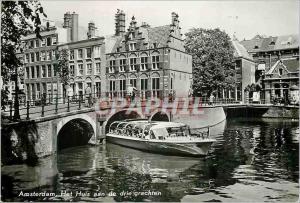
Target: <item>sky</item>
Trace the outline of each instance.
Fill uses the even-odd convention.
[[[143,22],[147,22],[152,27],[164,25],[171,23],[171,14],[173,11],[178,13],[183,35],[192,28],[219,28],[227,33],[231,37],[234,35],[240,40],[253,38],[257,34],[269,36],[274,36],[292,34],[299,34],[299,0],[271,0],[249,1],[245,0],[235,1],[163,1],[82,1],[78,0],[58,1],[48,1],[40,1],[49,19],[50,20],[63,22],[63,16],[66,11],[75,12],[79,14],[79,26],[87,30],[87,26],[88,22],[93,21],[98,29],[98,36],[105,36],[114,34],[115,25],[114,16],[118,9],[124,10],[126,17],[126,30],[133,15],[134,15],[139,26]]]

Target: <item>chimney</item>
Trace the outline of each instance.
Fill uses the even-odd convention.
[[[70,42],[71,40],[71,31],[72,17],[70,13],[71,12],[68,12],[64,14],[64,18],[63,29],[64,27],[67,31],[67,42]]]
[[[89,22],[88,25],[88,34],[87,32],[88,39],[94,38],[95,37],[95,33],[96,29],[95,24],[94,22]]]
[[[78,41],[78,13],[77,15],[74,11],[72,14],[72,30],[71,41]]]
[[[177,13],[173,12],[171,13],[172,19],[172,25],[178,26],[179,24],[179,22],[178,17],[179,17]]]
[[[121,10],[118,9],[117,14],[115,14],[115,35],[118,36],[123,35],[125,32],[125,13]]]

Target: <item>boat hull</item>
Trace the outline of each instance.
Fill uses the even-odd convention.
[[[122,136],[118,136],[108,135],[107,134],[106,139],[108,142],[123,146],[141,150],[144,151],[155,153],[166,154],[174,155],[197,156],[206,156],[212,144],[215,140],[211,139],[204,140],[201,142],[185,142],[187,143],[179,142],[180,143],[172,142],[153,141],[149,141],[142,139],[127,139],[129,138]]]

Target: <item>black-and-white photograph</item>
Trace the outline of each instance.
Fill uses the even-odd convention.
[[[1,202],[299,202],[299,0],[260,0],[138,1],[84,1],[76,0],[54,1],[46,0],[24,1],[1,1]]]

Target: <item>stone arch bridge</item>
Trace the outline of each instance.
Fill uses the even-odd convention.
[[[61,149],[88,144],[99,144],[104,138],[109,126],[113,121],[136,118],[141,118],[159,121],[179,121],[187,123],[191,120],[196,120],[187,112],[195,112],[195,109],[191,109],[188,105],[180,110],[185,113],[179,113],[170,106],[166,107],[161,106],[156,108],[152,111],[146,112],[144,106],[139,106],[116,108],[107,105],[106,107],[97,109],[95,107],[49,115],[47,116],[34,118],[30,120],[24,120],[17,123],[11,123],[4,126],[3,125],[2,132],[5,136],[4,142],[20,151],[20,156],[27,158],[32,157],[44,157],[55,153]],[[226,119],[226,118],[223,108],[219,106],[209,106],[205,107],[197,107],[196,111],[197,115],[196,116],[199,121],[197,128],[200,122],[203,126],[212,125],[221,122]]]

